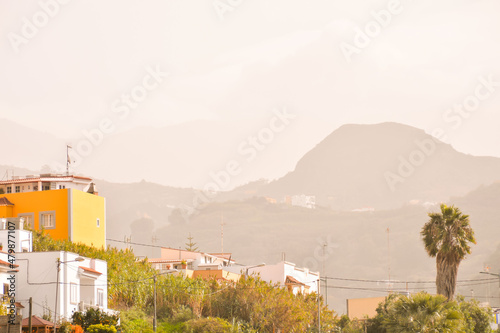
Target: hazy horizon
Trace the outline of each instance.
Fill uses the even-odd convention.
[[[265,128],[274,115],[272,110],[285,108],[296,116],[285,130],[275,133],[264,154],[258,155],[259,171],[252,172],[239,183],[258,178],[276,178],[291,170],[300,157],[343,124],[366,124],[396,122],[420,128],[431,134],[439,130],[456,150],[472,155],[500,157],[500,113],[496,111],[500,105],[500,68],[497,60],[500,52],[495,33],[500,24],[496,17],[500,4],[494,1],[415,2],[405,1],[356,1],[340,4],[317,0],[305,6],[301,2],[280,0],[271,3],[263,1],[234,2],[232,9],[216,7],[217,0],[197,4],[156,1],[140,4],[131,1],[89,2],[56,2],[57,6],[11,1],[0,3],[2,41],[0,51],[4,64],[0,69],[0,117],[55,136],[76,147],[84,139],[86,134],[102,127],[103,141],[93,147],[87,163],[106,164],[99,156],[112,149],[112,138],[126,133],[139,134],[188,126],[201,120],[214,127],[213,132],[232,127],[225,134],[226,147],[215,146],[211,162],[202,172],[206,174],[227,162],[243,140]],[[184,138],[180,145],[190,147],[211,134],[208,129]],[[153,154],[169,143],[152,141],[149,153]],[[64,153],[45,164],[65,160]],[[160,163],[169,163],[167,156]],[[148,179],[146,174],[136,177]]]

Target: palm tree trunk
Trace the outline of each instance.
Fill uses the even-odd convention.
[[[437,293],[445,296],[449,300],[453,300],[455,292],[456,286],[457,277],[458,269],[460,262],[455,256],[451,255],[446,256],[440,253],[438,253],[436,257],[436,264],[437,272],[436,281]]]

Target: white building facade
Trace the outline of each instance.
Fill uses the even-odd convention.
[[[21,193],[26,192],[41,191],[71,188],[86,192],[93,186],[92,179],[85,177],[72,175],[50,174],[42,174],[40,175],[28,175],[23,177],[15,176],[8,180],[0,181],[0,190],[7,194],[12,193]]]
[[[272,283],[279,283],[282,287],[286,287],[295,294],[300,293],[307,293],[318,292],[318,288],[320,276],[319,272],[312,272],[305,268],[299,268],[294,264],[286,261],[282,261],[274,265],[264,265],[260,267],[253,267],[251,266],[239,268],[241,272],[246,273],[248,267],[248,275],[253,275],[251,274],[259,275],[262,280]]]
[[[182,263],[186,263],[186,268],[190,270],[217,270],[230,265],[235,262],[231,257],[231,254],[227,253],[208,253],[161,247],[161,258],[149,259],[148,260],[152,267],[162,272],[171,269],[182,269]]]
[[[14,251],[15,252],[32,252],[32,234],[29,230],[24,230],[24,218],[0,218],[0,251],[8,252],[9,244]]]
[[[107,303],[107,262],[100,260],[81,257],[77,254],[63,251],[49,252],[16,253],[16,263],[19,271],[16,275],[16,299],[24,299],[33,298],[33,315],[41,316],[50,310],[53,318],[56,304],[56,294],[58,295],[57,302],[57,319],[70,319],[73,313],[77,311],[84,311],[92,307],[108,312]],[[23,317],[28,316],[27,309],[23,309]],[[58,258],[60,261],[58,273]],[[60,284],[55,284],[58,278]]]

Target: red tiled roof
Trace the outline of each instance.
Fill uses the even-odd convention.
[[[195,259],[168,259],[157,258],[153,259],[148,259],[148,262],[151,263],[181,263],[183,260],[187,262],[186,263],[195,261],[193,260]]]
[[[285,283],[293,284],[304,285],[305,285],[305,284],[299,281],[291,276],[286,276],[286,281]]]
[[[32,327],[47,327],[45,326],[53,327],[54,323],[51,322],[41,318],[34,315],[30,318],[32,318]],[[29,317],[22,319],[22,327],[28,327],[29,323]],[[59,325],[56,326],[59,327]]]
[[[8,262],[1,260],[0,261],[0,265],[9,266],[9,268],[11,264]],[[19,265],[14,265],[14,267],[19,267]]]
[[[93,269],[81,266],[78,267],[89,273],[98,274],[98,275],[102,275],[103,274]]]
[[[230,253],[207,253],[210,255],[220,258],[229,260],[230,259],[232,260],[230,261],[234,261],[235,260],[231,258],[232,254]]]
[[[1,197],[0,200],[0,206],[12,206],[15,205],[11,202],[5,197]]]

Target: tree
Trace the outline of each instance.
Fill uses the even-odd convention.
[[[389,307],[386,315],[382,322],[385,329],[389,333],[396,332],[400,333],[413,332],[454,332],[461,331],[463,324],[463,316],[455,301],[450,302],[444,296],[440,295],[433,296],[423,292],[410,296],[402,296],[394,300],[393,304]]]
[[[387,297],[385,301],[380,303],[377,309],[377,315],[367,321],[367,333],[387,333],[396,332],[400,333],[409,332],[439,332],[488,333],[492,332],[490,325],[493,319],[491,308],[482,308],[476,300],[465,301],[463,296],[458,296],[456,301],[448,301],[446,297],[442,295],[430,295],[424,292],[420,292],[410,296],[396,294],[392,294]]]
[[[99,309],[90,308],[83,312],[74,312],[72,316],[72,320],[74,325],[80,325],[84,330],[88,330],[89,326],[96,325],[102,324],[108,326],[117,326],[119,318],[117,315],[110,315]]]
[[[198,247],[196,247],[196,243],[192,241],[194,237],[191,236],[191,233],[189,233],[189,237],[186,239],[188,239],[188,243],[185,243],[186,247],[185,249],[188,251],[197,251],[198,249]]]
[[[437,274],[436,279],[437,293],[446,296],[448,300],[452,300],[455,294],[457,273],[460,263],[470,252],[470,243],[476,244],[474,232],[469,223],[469,216],[462,213],[457,207],[441,204],[441,213],[429,213],[430,220],[424,226],[421,232],[426,251],[430,257],[436,257],[436,262]]]

